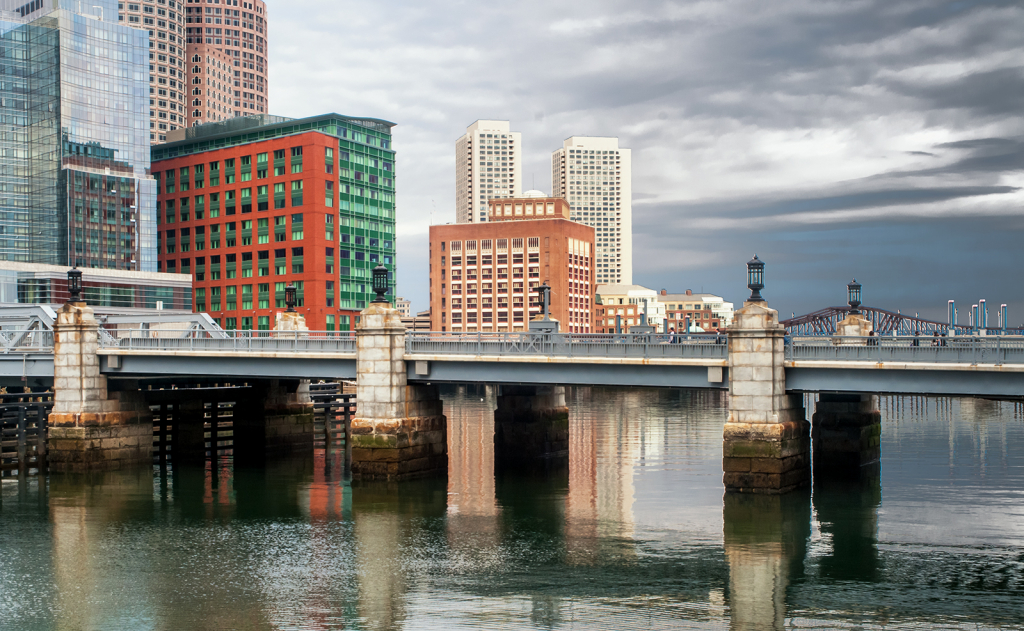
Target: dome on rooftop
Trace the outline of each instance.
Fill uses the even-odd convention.
[[[530,190],[523,193],[522,198],[545,198],[549,196],[547,194],[539,190]]]

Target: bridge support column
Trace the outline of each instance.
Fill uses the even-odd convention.
[[[495,463],[501,465],[528,464],[568,458],[569,428],[568,410],[565,400],[565,390],[563,386],[501,386],[494,417]]]
[[[861,469],[877,468],[879,462],[881,425],[877,395],[821,393],[812,418],[812,439],[814,454],[814,468],[816,472],[859,473]]]
[[[204,462],[206,453],[205,438],[205,407],[202,399],[188,398],[178,402],[175,406],[171,447],[171,458],[175,463],[192,462]]]
[[[802,397],[786,393],[784,358],[784,328],[779,324],[777,311],[770,309],[761,302],[747,302],[735,315],[734,324],[729,330],[729,414],[724,429],[723,464],[725,490],[732,492],[767,494],[781,494],[806,485],[810,482],[810,455],[809,424],[806,420]]]
[[[357,332],[357,373],[356,414],[352,421],[352,473],[354,478],[397,480],[448,472],[446,420],[436,386],[408,386],[405,359],[405,330],[397,310],[384,303],[373,303],[362,312]]]
[[[54,406],[49,417],[48,462],[52,472],[107,470],[136,466],[150,466],[152,461],[153,433],[152,414],[136,384],[128,382],[117,384],[125,390],[118,392],[108,391],[107,378],[101,375],[97,352],[99,347],[99,325],[91,309],[83,303],[68,303],[60,310],[55,324],[54,377]]]
[[[233,442],[236,455],[242,459],[278,455],[304,450],[312,451],[314,431],[314,409],[309,393],[309,381],[278,379],[253,383],[253,397],[236,403],[233,421]]]

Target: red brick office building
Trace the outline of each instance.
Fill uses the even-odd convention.
[[[551,287],[551,317],[560,321],[560,332],[586,333],[592,330],[592,307],[594,292],[594,228],[569,220],[569,205],[561,198],[529,198],[495,199],[489,200],[489,221],[481,223],[450,224],[430,227],[430,274],[431,328],[435,331],[472,332],[513,332],[526,330],[530,319],[541,313],[536,287],[545,282]]]
[[[382,262],[394,273],[394,153],[390,150],[390,131],[370,137],[365,126],[374,123],[384,130],[385,122],[332,115],[236,130],[234,121],[189,130],[194,137],[154,147],[153,171],[158,180],[159,271],[192,274],[195,311],[208,313],[226,329],[273,329],[279,312],[285,309],[285,289],[290,282],[297,287],[298,308],[310,330],[352,330],[358,314],[371,298],[371,268]]]

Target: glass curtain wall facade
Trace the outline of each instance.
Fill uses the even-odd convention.
[[[156,185],[150,173],[148,122],[148,32],[117,25],[117,2],[104,1],[88,6],[89,16],[64,8],[38,10],[23,21],[8,13],[0,24],[0,159],[0,260],[113,269],[156,271]]]

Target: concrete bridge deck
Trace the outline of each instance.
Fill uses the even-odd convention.
[[[629,335],[519,334],[466,335],[408,332],[404,356],[409,382],[443,382],[550,385],[598,385],[631,387],[726,388],[728,383],[728,338],[714,335],[669,336],[662,334]],[[785,366],[787,390],[795,392],[859,392],[1024,397],[1024,336],[950,337],[933,346],[933,339],[908,336],[863,338],[815,336],[794,338],[786,344]],[[243,331],[213,332],[192,329],[129,330],[101,336],[99,355],[101,372],[111,378],[130,378],[190,376],[217,377],[356,379],[356,337],[350,332]],[[53,334],[49,331],[2,331],[0,337],[6,344],[0,357],[0,380],[7,385],[47,383],[53,376]]]

